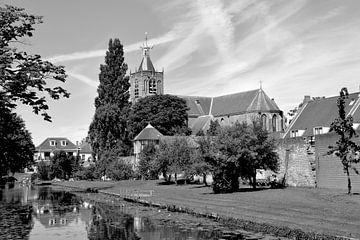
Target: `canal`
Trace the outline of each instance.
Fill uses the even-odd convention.
[[[133,240],[138,239],[222,239],[278,239],[278,238],[256,234],[252,234],[239,230],[230,230],[211,220],[201,218],[201,219],[186,214],[169,212],[159,209],[146,207],[101,195],[79,192],[75,194],[56,187],[16,186],[12,188],[0,188],[0,239],[58,240],[63,239],[129,239]]]

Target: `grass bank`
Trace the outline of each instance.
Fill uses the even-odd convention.
[[[211,188],[195,185],[162,185],[160,181],[130,181],[110,182],[88,181],[79,181],[77,182],[61,182],[57,185],[82,189],[92,188],[99,189],[104,193],[115,194],[126,197],[132,194],[132,197],[139,198],[145,204],[151,203],[163,207],[173,207],[175,211],[181,209],[193,214],[202,214],[212,216],[222,221],[226,221],[230,224],[235,224],[246,230],[276,233],[281,236],[301,236],[297,239],[330,239],[330,235],[360,239],[360,195],[354,195],[348,196],[345,191],[322,189],[290,188],[284,189],[269,189],[254,191],[244,188],[238,192],[230,194],[213,194]]]

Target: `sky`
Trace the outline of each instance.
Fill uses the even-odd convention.
[[[103,62],[110,38],[119,38],[125,48],[125,61],[128,65],[129,70],[133,71],[139,66],[142,56],[141,47],[148,32],[148,43],[155,46],[151,52],[151,58],[156,69],[160,71],[164,69],[165,93],[179,95],[216,96],[257,89],[261,86],[269,98],[274,98],[278,106],[286,113],[301,103],[305,94],[313,97],[336,96],[342,87],[347,87],[350,93],[360,91],[360,0],[274,0],[270,1],[250,0],[108,0],[104,1],[96,0],[57,1],[53,0],[0,0],[0,4],[10,4],[25,8],[27,12],[42,16],[44,23],[37,26],[32,38],[24,40],[26,44],[22,48],[31,53],[35,53],[56,64],[65,66],[68,77],[66,83],[61,85],[71,93],[70,98],[53,101],[49,100],[51,123],[45,121],[26,106],[19,106],[17,111],[25,121],[27,127],[32,134],[36,146],[48,137],[66,137],[75,143],[86,137],[95,110],[94,101],[97,94],[99,67]]]

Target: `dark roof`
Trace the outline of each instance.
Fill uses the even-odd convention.
[[[207,116],[201,116],[196,119],[192,127],[191,126],[192,134],[195,135],[200,131],[200,130],[205,131],[209,125],[213,117],[209,115],[205,115]]]
[[[36,148],[37,151],[46,151],[63,150],[76,150],[77,148],[78,147],[67,138],[63,137],[50,137],[48,138],[47,138],[38,146]],[[66,141],[66,145],[64,147],[60,142],[64,140]],[[55,146],[50,146],[50,141],[55,141]]]
[[[314,127],[330,127],[331,123],[338,117],[338,111],[337,102],[338,96],[326,98],[317,99],[313,100],[305,104],[298,114],[293,120],[289,127],[286,131],[284,137],[290,137],[290,130],[305,130],[303,137],[312,136]],[[353,121],[360,124],[360,115],[358,107],[359,102],[359,93],[351,93],[346,101],[346,106],[345,110],[347,115],[352,110]]]
[[[150,71],[155,72],[155,69],[153,65],[149,55],[144,55],[139,67],[139,72],[142,71]]]
[[[211,105],[211,97],[207,97],[191,96],[177,96],[185,100],[187,105],[190,109],[188,112],[188,114],[191,118],[191,116],[196,116],[196,117],[204,115],[209,115],[209,113]]]
[[[162,134],[149,123],[134,139],[134,141],[141,140],[157,140],[162,136],[163,136]]]

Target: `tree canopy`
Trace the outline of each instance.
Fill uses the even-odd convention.
[[[127,125],[127,118],[130,106],[128,90],[130,86],[128,76],[126,76],[127,66],[124,60],[124,55],[123,46],[119,39],[110,39],[108,50],[105,57],[105,64],[101,64],[99,77],[100,83],[98,87],[98,95],[95,100],[95,106],[96,108],[92,123],[89,128],[89,138],[95,155],[98,155],[99,159],[104,159],[99,156],[105,151],[111,151],[123,156],[128,154],[130,149],[131,143],[128,138]]]
[[[42,18],[37,16],[26,13],[24,9],[7,5],[4,7],[0,7],[0,100],[0,110],[11,110],[15,108],[18,102],[30,106],[35,114],[41,114],[46,121],[51,121],[51,118],[47,112],[49,108],[46,101],[46,95],[53,99],[58,99],[61,97],[69,97],[69,93],[60,86],[52,86],[57,82],[65,82],[66,76],[65,71],[63,66],[57,66],[47,61],[42,60],[40,55],[35,54],[33,55],[18,49],[17,46],[21,44],[24,38],[33,36],[34,25],[42,23]],[[55,80],[50,85],[48,80]]]
[[[154,96],[149,96],[139,99],[132,107],[129,117],[128,124],[129,122],[130,135],[132,139],[150,122],[152,126],[153,126],[158,130],[164,135],[172,135],[181,134],[188,135],[192,132],[187,126],[187,112],[188,108],[185,100],[180,98],[176,96],[168,95],[152,95]]]
[[[33,161],[33,153],[35,149],[32,140],[30,133],[26,130],[25,125],[22,119],[17,115],[7,111],[5,111],[0,113],[0,176],[5,175],[10,172],[14,173],[24,168],[29,166]]]

